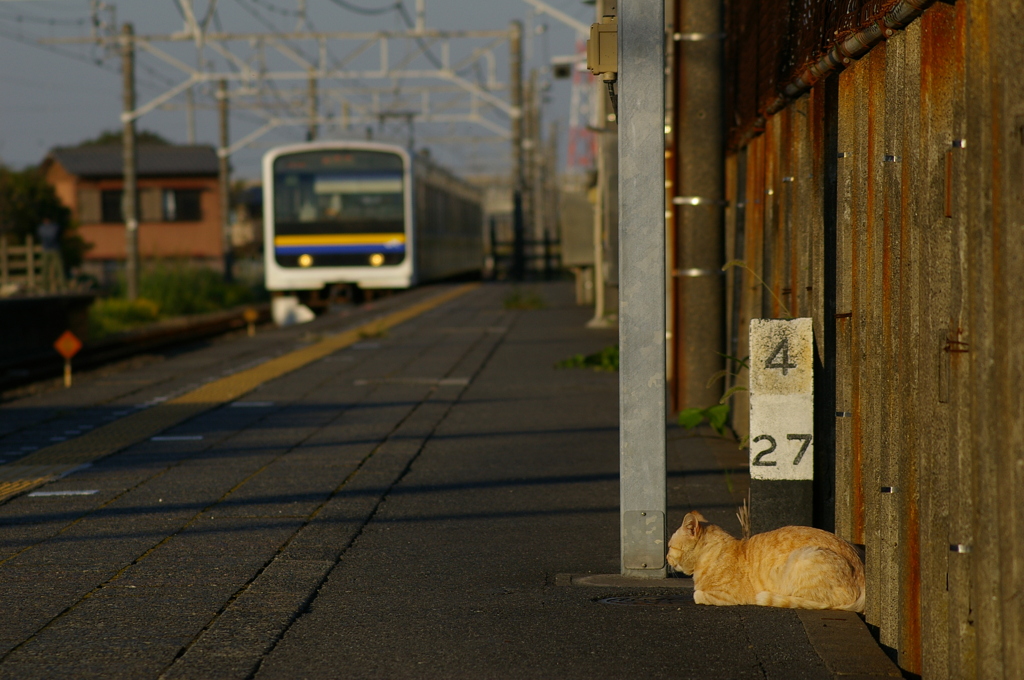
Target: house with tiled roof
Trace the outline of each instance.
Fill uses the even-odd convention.
[[[218,194],[218,158],[213,146],[142,145],[138,148],[137,175],[139,219],[139,251],[142,258],[220,260],[224,253]],[[93,247],[85,254],[89,268],[114,269],[126,258],[125,228],[122,210],[123,182],[122,147],[117,144],[52,149],[42,163],[44,175],[79,224],[79,234]]]

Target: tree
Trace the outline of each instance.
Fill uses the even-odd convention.
[[[99,134],[96,138],[82,141],[78,146],[82,147],[108,145],[121,145],[124,131],[118,129],[105,131]],[[155,132],[143,130],[136,133],[136,142],[138,145],[171,146],[172,142]]]
[[[84,254],[90,246],[78,234],[69,209],[61,202],[52,186],[46,182],[42,173],[38,167],[31,167],[21,171],[12,171],[0,165],[0,232],[23,244],[27,235],[34,235],[38,226],[46,217],[61,226],[61,243],[62,257],[66,267],[73,267],[81,264]]]

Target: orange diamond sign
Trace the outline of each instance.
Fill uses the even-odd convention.
[[[69,359],[79,352],[83,345],[81,341],[69,330],[63,333],[54,343],[54,347],[65,359]]]

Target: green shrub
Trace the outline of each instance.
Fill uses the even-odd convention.
[[[132,301],[121,298],[102,298],[96,300],[89,309],[89,340],[96,340],[110,334],[124,331],[156,321],[160,318],[159,307],[155,302],[147,299],[139,299]]]
[[[130,302],[126,299],[126,285],[122,277],[115,287],[111,297],[97,300],[90,309],[90,339],[95,340],[109,334],[126,330],[167,318],[211,312],[265,299],[265,291],[237,283],[226,283],[219,271],[183,263],[159,263],[144,270],[140,276],[138,301]]]
[[[261,298],[257,291],[241,283],[226,283],[221,273],[208,268],[192,266],[186,263],[161,263],[145,269],[140,276],[139,297],[154,301],[159,307],[162,318],[216,311],[255,301]],[[124,297],[126,293],[125,281],[121,279],[113,292],[115,296]]]

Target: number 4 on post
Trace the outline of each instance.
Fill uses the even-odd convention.
[[[782,339],[774,349],[768,358],[765,363],[765,368],[772,369],[781,369],[783,376],[788,375],[788,370],[798,368],[797,364],[790,362],[789,353],[789,337]],[[776,360],[781,352],[781,362]]]

